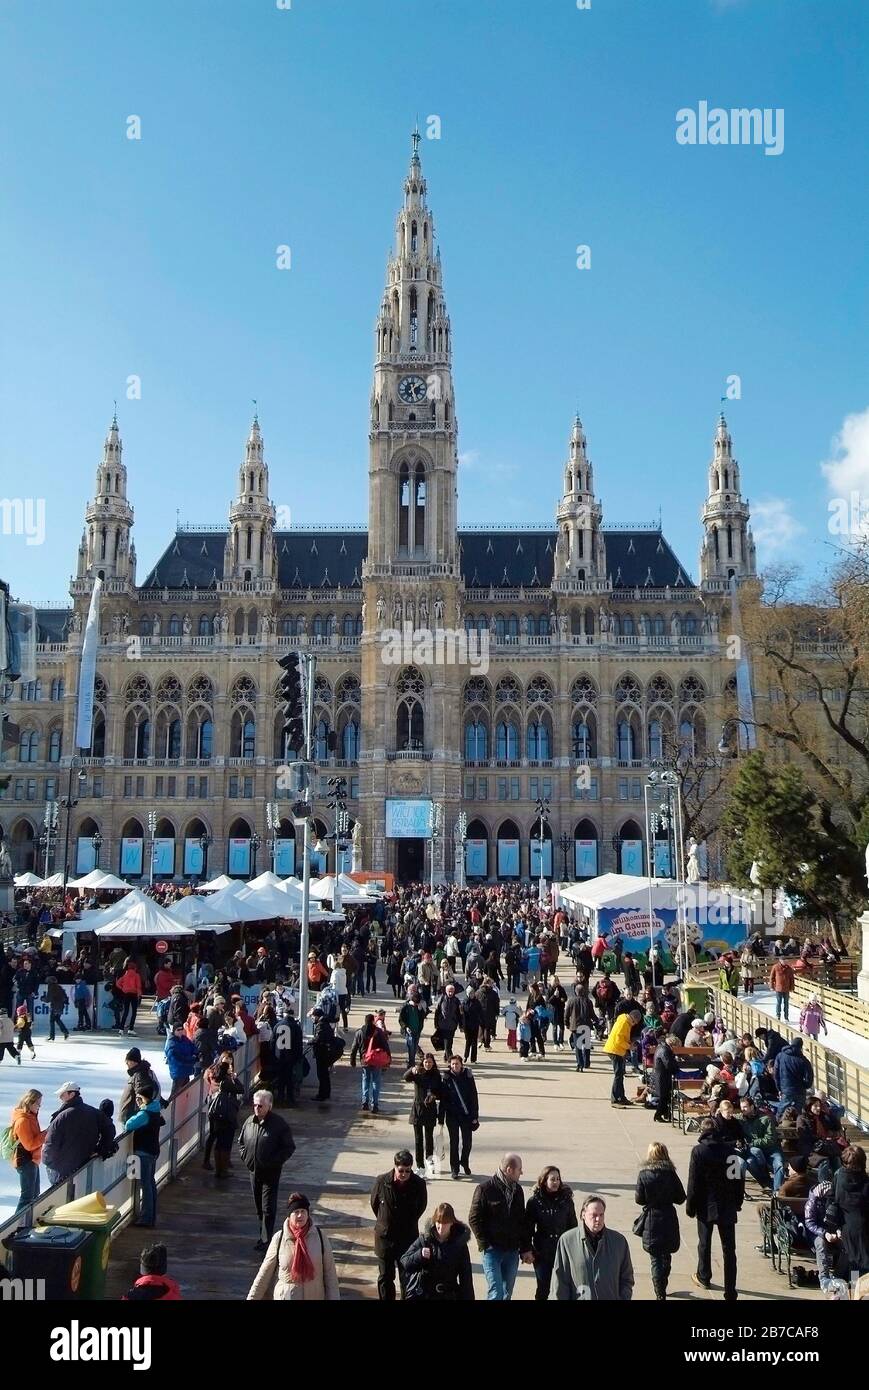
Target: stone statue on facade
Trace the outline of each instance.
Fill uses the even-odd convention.
[[[377,596],[376,607],[376,614],[378,626],[382,624],[384,620],[386,612],[386,605],[382,594]]]
[[[112,616],[111,625],[111,631],[114,638],[119,638],[121,634],[121,619],[119,613]]]
[[[392,610],[393,627],[399,628],[402,621],[402,602],[399,594],[396,594],[393,599]]]
[[[670,631],[671,637],[675,637],[678,638],[679,634],[679,617],[674,613],[671,618],[670,625]]]
[[[558,616],[558,627],[561,637],[566,638],[569,634],[569,616],[565,613],[563,613]]]
[[[154,617],[152,627],[152,636],[156,638],[160,636],[161,630],[161,622],[160,615],[156,614]]]
[[[188,614],[185,614],[182,623],[182,633],[184,637],[189,637],[192,631],[192,625],[191,620]]]
[[[639,618],[638,623],[639,633],[641,637],[646,638],[648,635],[648,621],[645,613],[642,613]]]
[[[427,595],[424,592],[420,599],[419,606],[419,614],[420,626],[427,627],[429,620],[429,611]]]
[[[443,598],[440,592],[435,595],[434,604],[434,615],[435,621],[439,623],[443,621],[444,615],[444,607]]]
[[[360,820],[356,820],[354,824],[351,836],[351,872],[360,872],[362,868],[362,829]]]

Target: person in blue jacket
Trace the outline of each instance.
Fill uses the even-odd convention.
[[[189,1082],[199,1058],[198,1049],[186,1035],[183,1025],[175,1026],[165,1045],[164,1052],[172,1082],[170,1100]]]
[[[164,1123],[159,1096],[151,1085],[144,1085],[136,1097],[138,1109],[125,1123],[125,1132],[133,1132],[133,1155],[136,1161],[133,1174],[140,1184],[140,1210],[138,1219],[133,1223],[138,1226],[153,1227],[156,1223],[157,1190],[155,1177],[160,1145],[159,1132]]]

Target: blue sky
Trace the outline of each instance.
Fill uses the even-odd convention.
[[[415,118],[441,117],[441,140],[423,140],[422,155],[441,247],[454,339],[462,522],[553,520],[573,410],[581,409],[606,522],[662,521],[681,562],[696,576],[699,522],[715,420],[728,375],[739,374],[743,397],[726,408],[765,563],[790,554],[815,571],[833,555],[826,514],[830,495],[869,484],[869,381],[866,347],[866,60],[869,26],[861,0],[826,6],[801,0],[594,0],[586,12],[568,0],[296,0],[284,11],[272,0],[81,0],[77,4],[5,0],[0,15],[0,180],[0,494],[46,498],[46,544],[0,536],[0,569],[20,598],[64,599],[114,397],[118,398],[141,579],[167,544],[176,520],[224,522],[256,396],[275,499],[300,523],[366,520],[368,427],[374,324]],[[677,145],[676,110],[709,106],[784,108],[784,153],[770,157],[758,146]],[[275,269],[277,245],[292,247],[292,270]],[[591,246],[591,270],[576,269],[576,245]],[[124,398],[130,375],[141,377],[142,400]],[[141,117],[142,140],[126,139],[128,116]]]

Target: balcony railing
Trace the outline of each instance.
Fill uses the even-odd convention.
[[[387,751],[386,756],[387,761],[433,761],[433,753],[429,751],[410,749],[412,750],[405,750]]]

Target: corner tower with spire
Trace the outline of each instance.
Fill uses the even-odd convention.
[[[741,499],[739,465],[732,452],[732,441],[723,412],[717,424],[713,445],[713,455],[709,465],[707,495],[701,514],[704,530],[700,553],[700,580],[703,587],[718,588],[725,587],[734,576],[739,581],[756,575],[755,545],[750,526],[750,511],[748,501]]]
[[[122,457],[123,451],[116,411],[104,442],[103,457],[97,468],[94,495],[86,506],[85,526],[78,552],[77,579],[85,579],[100,576],[104,579],[120,580],[129,585],[135,584],[135,552],[131,543],[131,531],[133,523],[133,510],[127,499],[127,476]]]
[[[580,417],[577,412],[571,432],[568,458],[565,465],[563,495],[557,509],[558,534],[554,564],[554,581],[571,581],[583,584],[603,583],[606,578],[606,557],[604,537],[601,529],[602,507],[594,495],[593,469],[587,454],[587,443]]]
[[[263,443],[258,417],[255,412],[239,470],[237,496],[231,504],[229,518],[230,524],[224,555],[224,580],[245,582],[274,579],[275,573],[274,533],[276,511],[270,500],[268,467],[264,460]]]

